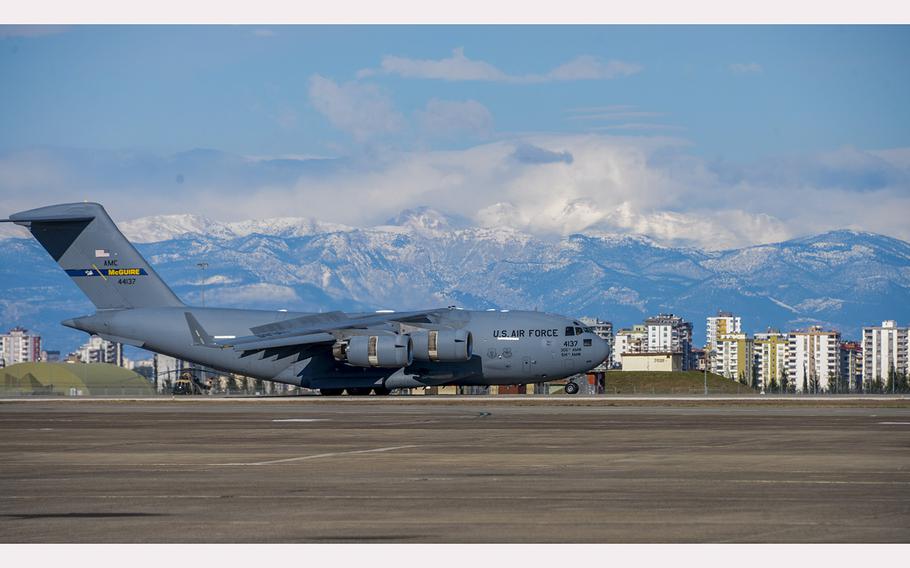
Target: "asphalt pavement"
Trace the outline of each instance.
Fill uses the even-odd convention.
[[[684,404],[565,398],[555,403],[450,400],[444,403],[372,397],[358,400],[301,398],[288,400],[62,401],[0,403],[0,542],[509,542],[909,542],[910,518],[910,405],[863,402],[839,405],[691,402]]]

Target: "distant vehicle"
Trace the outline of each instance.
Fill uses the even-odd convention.
[[[548,313],[503,310],[471,311],[451,307],[402,312],[348,313],[339,312],[317,313],[194,307],[185,305],[154,271],[118,229],[101,205],[92,202],[48,206],[14,214],[8,221],[25,226],[95,305],[97,313],[64,321],[62,325],[222,371],[319,390],[322,394],[385,395],[393,389],[446,385],[485,385],[545,382],[582,373],[600,364],[609,354],[609,345],[589,328],[572,319]],[[577,386],[567,386],[566,393],[578,392]]]
[[[192,378],[189,373],[183,373],[175,382],[172,390],[172,394],[177,395],[187,395],[194,394],[195,390]]]

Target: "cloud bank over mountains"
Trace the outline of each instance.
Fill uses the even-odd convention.
[[[689,153],[687,141],[673,137],[541,134],[491,141],[453,150],[382,150],[373,154],[334,158],[240,156],[212,150],[196,150],[167,156],[141,152],[47,148],[11,151],[0,154],[0,184],[4,189],[0,216],[46,203],[87,199],[103,203],[117,220],[189,212],[224,221],[286,217],[310,217],[325,222],[364,227],[379,224],[403,210],[422,205],[467,219],[480,227],[518,229],[541,237],[600,232],[641,233],[667,244],[719,249],[769,242],[841,228],[874,231],[910,241],[906,212],[910,210],[910,148],[873,151],[845,147],[835,152],[739,164],[709,161]]]

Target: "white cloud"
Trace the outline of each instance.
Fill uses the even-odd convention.
[[[543,74],[511,75],[484,61],[471,59],[465,56],[463,48],[456,48],[450,57],[436,60],[430,59],[416,59],[398,56],[383,56],[379,70],[367,69],[359,71],[358,77],[363,78],[381,73],[401,76],[408,78],[432,79],[450,81],[478,81],[524,83],[540,83],[544,82],[607,79],[635,74],[641,71],[642,67],[638,64],[614,60],[604,62],[592,55],[582,55]]]
[[[612,105],[608,106],[569,109],[567,119],[571,121],[579,121],[595,123],[587,128],[594,131],[655,131],[684,130],[679,126],[665,123],[649,122],[652,118],[665,117],[665,113],[645,110],[641,110],[631,105]]]
[[[489,110],[483,105],[475,100],[455,101],[432,99],[426,104],[425,108],[415,113],[416,120],[421,130],[428,135],[439,137],[446,137],[463,133],[468,133],[486,136],[491,132],[493,124],[493,117]]]
[[[647,111],[621,110],[623,111],[600,112],[576,114],[568,117],[571,120],[622,120],[648,118],[663,116],[663,113]]]
[[[310,77],[309,96],[311,104],[336,127],[351,134],[357,141],[362,142],[380,134],[396,132],[403,127],[404,120],[401,114],[396,110],[388,94],[375,85],[353,82],[340,85],[331,80],[318,75]]]
[[[452,81],[505,81],[510,77],[491,64],[482,61],[472,60],[464,56],[463,48],[458,48],[453,51],[452,57],[438,60],[424,60],[393,56],[386,56],[382,58],[380,72],[387,74],[394,74],[409,78],[438,79]]]
[[[763,72],[763,67],[758,63],[752,62],[750,63],[734,63],[729,65],[729,69],[734,73],[739,74],[755,74]]]
[[[675,131],[684,130],[682,126],[668,124],[656,123],[621,123],[619,124],[605,125],[588,127],[592,130],[599,131],[608,131],[612,130],[627,131],[660,131],[673,130]]]
[[[608,79],[620,76],[628,76],[639,72],[643,69],[640,65],[616,60],[611,60],[604,63],[591,55],[582,55],[573,60],[559,66],[548,73],[545,77],[550,80],[563,81]]]

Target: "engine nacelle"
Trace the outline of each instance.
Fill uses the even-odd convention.
[[[396,368],[410,365],[413,361],[413,341],[409,336],[396,334],[389,335],[354,336],[344,341],[336,342],[333,347],[333,354],[335,359],[355,366]]]
[[[414,340],[414,359],[421,361],[450,362],[459,362],[469,360],[473,353],[473,340],[471,332],[464,329],[451,330],[450,329],[438,330],[419,331],[411,334]]]

